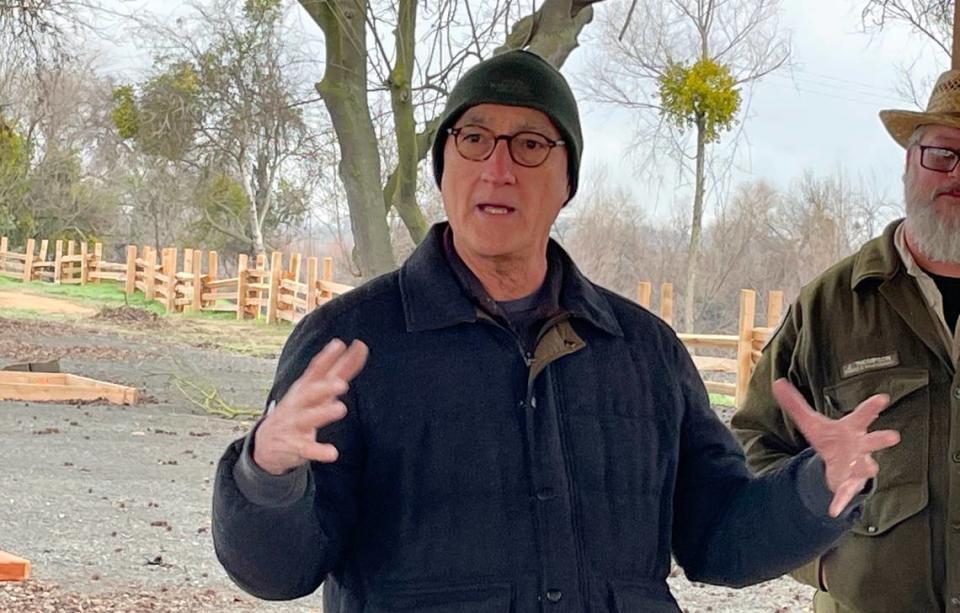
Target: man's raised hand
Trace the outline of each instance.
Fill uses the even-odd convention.
[[[900,439],[899,433],[893,430],[866,431],[870,425],[889,404],[889,397],[885,395],[874,395],[860,403],[852,412],[838,420],[831,419],[813,410],[799,391],[786,379],[781,378],[773,382],[773,393],[780,405],[824,462],[828,488],[834,495],[828,511],[831,517],[837,517],[849,503],[864,487],[867,481],[878,474],[878,466],[871,453],[896,445]]]
[[[264,418],[255,435],[253,458],[256,464],[268,473],[280,475],[312,460],[327,463],[337,461],[338,451],[334,445],[316,442],[316,430],[345,417],[347,409],[338,397],[347,391],[349,382],[358,374],[365,364],[369,351],[363,342],[356,340],[348,346],[338,339],[333,339],[311,361],[300,377],[291,386],[272,411]]]

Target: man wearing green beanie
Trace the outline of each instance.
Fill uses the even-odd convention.
[[[292,599],[312,593],[323,583],[325,613],[652,612],[679,611],[666,583],[673,555],[693,580],[740,586],[778,576],[825,550],[851,526],[859,504],[853,497],[873,474],[870,452],[896,443],[896,433],[865,431],[884,403],[876,398],[855,411],[857,424],[811,420],[808,409],[786,406],[813,446],[763,479],[750,476],[738,444],[715,415],[691,358],[670,327],[643,308],[588,281],[549,234],[553,222],[577,189],[582,141],[576,101],[566,81],[549,63],[527,51],[513,51],[485,60],[467,72],[451,93],[433,145],[433,165],[449,221],[436,225],[399,271],[384,275],[315,310],[299,324],[284,348],[264,416],[249,434],[230,445],[218,466],[213,509],[213,538],[219,559],[238,586],[263,599]]]

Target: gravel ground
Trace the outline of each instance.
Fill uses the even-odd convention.
[[[247,357],[218,350],[165,342],[176,320],[124,322],[130,333],[118,333],[115,323],[89,319],[79,323],[0,319],[0,363],[61,357],[62,371],[138,387],[146,399],[135,407],[118,407],[102,403],[70,404],[0,401],[0,464],[5,470],[0,482],[0,548],[31,560],[33,578],[25,583],[0,583],[0,612],[199,611],[320,611],[319,594],[290,603],[267,603],[254,599],[233,586],[215,559],[210,534],[210,502],[214,464],[227,444],[249,428],[250,422],[206,415],[196,403],[215,389],[230,407],[260,407],[275,368],[275,359]],[[785,578],[740,591],[691,584],[678,572],[670,584],[683,608],[688,611],[777,612],[809,610],[811,590]]]

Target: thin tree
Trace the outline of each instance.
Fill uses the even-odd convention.
[[[741,119],[753,84],[786,64],[791,53],[788,38],[778,30],[779,0],[632,0],[628,7],[625,0],[612,6],[601,21],[598,34],[600,51],[594,55],[585,82],[591,99],[640,112],[640,123],[635,140],[648,148],[647,163],[656,160],[655,150],[665,146],[680,164],[682,170],[693,174],[694,189],[684,288],[684,327],[688,332],[694,329],[698,263],[709,169],[708,146],[720,141],[723,133],[732,129]],[[736,143],[736,132],[729,140]]]

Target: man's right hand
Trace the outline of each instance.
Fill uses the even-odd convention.
[[[340,339],[333,339],[311,361],[299,379],[295,381],[272,411],[264,418],[255,435],[253,458],[256,464],[268,473],[281,475],[311,460],[327,463],[336,462],[339,451],[333,445],[316,442],[316,430],[345,417],[347,408],[337,397],[347,391],[348,383],[363,369],[369,350],[363,342],[355,339],[348,348]]]

